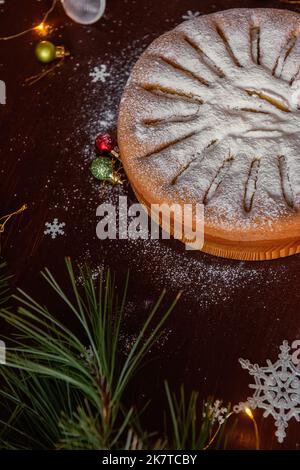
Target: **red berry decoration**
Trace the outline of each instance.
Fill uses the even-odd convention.
[[[96,147],[99,152],[112,152],[115,148],[117,144],[114,138],[109,134],[101,134],[97,136],[95,143]]]

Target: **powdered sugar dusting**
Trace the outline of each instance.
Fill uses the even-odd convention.
[[[91,83],[87,72],[97,64],[90,63],[88,70],[84,71],[87,77],[86,86],[80,97],[80,123],[87,122],[85,127],[74,125],[74,133],[70,137],[75,154],[70,155],[67,139],[64,154],[57,160],[55,173],[66,171],[72,166],[72,179],[68,185],[65,178],[55,178],[55,189],[50,208],[56,216],[59,209],[63,212],[63,220],[68,220],[69,235],[80,241],[81,254],[77,259],[81,267],[87,264],[91,269],[93,278],[96,279],[107,264],[107,260],[111,261],[111,252],[117,253],[120,259],[136,272],[147,277],[147,283],[155,285],[158,290],[166,288],[175,292],[183,290],[183,298],[193,299],[201,309],[232,300],[239,289],[247,289],[251,284],[258,285],[274,284],[286,276],[286,267],[276,265],[263,268],[259,265],[231,261],[225,262],[201,253],[187,253],[182,244],[166,240],[115,240],[102,242],[96,238],[95,230],[97,222],[96,209],[99,204],[107,202],[117,206],[119,196],[128,195],[131,201],[136,202],[129,185],[113,186],[102,184],[93,178],[89,172],[89,165],[96,155],[94,145],[95,136],[103,132],[115,132],[119,101],[131,68],[150,38],[144,38],[141,42],[133,43],[115,56],[105,57],[100,60],[108,64],[110,74],[105,83]],[[128,315],[137,309],[135,305],[128,306]],[[149,292],[149,304],[154,300]],[[51,185],[52,179],[47,183]]]
[[[111,240],[104,243],[98,240],[99,247],[103,256],[109,255],[112,249],[121,259],[125,259],[129,269],[133,268],[135,272],[147,277],[149,283],[154,284],[158,290],[166,289],[175,293],[181,290],[183,291],[183,299],[188,299],[198,303],[199,308],[209,308],[209,306],[232,301],[237,292],[250,286],[271,286],[272,288],[287,275],[288,268],[285,264],[269,266],[244,262],[220,260],[214,257],[195,252],[186,252],[183,245],[179,242],[175,243],[168,240],[152,240],[150,237],[146,240],[139,239],[135,240]],[[114,187],[110,186],[101,186],[99,195],[102,200],[110,203],[117,208],[119,195],[128,195],[128,188],[121,186]],[[93,272],[101,271],[103,263],[97,266],[97,258],[94,251],[90,252],[88,243],[82,257],[82,263],[87,263],[92,266]],[[117,217],[121,216],[117,211]]]
[[[123,90],[132,68],[135,62],[145,47],[143,44],[148,40],[146,36],[139,41],[135,41],[126,48],[123,49],[117,56],[109,57],[108,60],[109,76],[106,77],[104,92],[99,97],[99,91],[98,84],[92,84],[91,94],[87,97],[83,108],[88,117],[88,122],[86,128],[87,140],[87,144],[83,152],[85,158],[89,160],[91,155],[95,138],[99,134],[105,132],[116,132],[116,126],[118,115],[118,110],[119,104]]]
[[[205,202],[206,220],[230,230],[235,227],[246,231],[255,228],[273,232],[273,222],[284,217],[292,219],[300,207],[300,161],[296,150],[300,145],[299,131],[300,112],[294,101],[295,88],[300,87],[299,64],[300,38],[297,34],[300,22],[297,14],[266,9],[243,10],[236,9],[201,17],[184,23],[152,43],[137,63],[122,101],[120,139],[127,151],[124,156],[126,166],[131,170],[133,184],[138,188],[143,186],[157,198],[179,202]],[[248,176],[255,161],[259,161],[255,183]],[[250,201],[245,199],[249,184],[251,191]]]
[[[180,250],[176,250],[166,242],[159,240],[139,240],[130,242],[131,247],[123,245],[121,241],[118,242],[118,247],[121,253],[128,256],[130,263],[143,274],[147,274],[158,287],[183,291],[183,297],[187,296],[190,300],[194,299],[202,307],[206,308],[210,305],[232,300],[238,290],[245,289],[249,286],[255,284],[273,285],[280,280],[286,271],[286,266],[263,269],[259,266],[255,267],[243,262],[233,262],[223,263],[212,257],[208,259],[201,254],[184,252]]]

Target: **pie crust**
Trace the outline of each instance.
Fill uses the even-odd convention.
[[[286,10],[262,9],[233,9],[188,20],[155,40],[146,50],[135,65],[121,100],[118,125],[118,139],[123,165],[138,199],[150,210],[151,204],[205,204],[204,251],[218,256],[246,260],[266,260],[292,255],[300,251],[300,15]]]

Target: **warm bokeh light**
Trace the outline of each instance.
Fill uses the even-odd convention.
[[[254,417],[252,411],[249,407],[246,407],[245,410],[244,410],[247,415],[250,419],[253,419]]]
[[[46,35],[48,31],[49,28],[48,25],[43,22],[41,23],[37,26],[36,27],[35,29],[42,35]]]

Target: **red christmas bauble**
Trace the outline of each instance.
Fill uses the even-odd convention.
[[[109,152],[113,151],[116,146],[116,142],[114,138],[109,134],[101,134],[97,136],[95,143],[96,147],[99,152]]]

